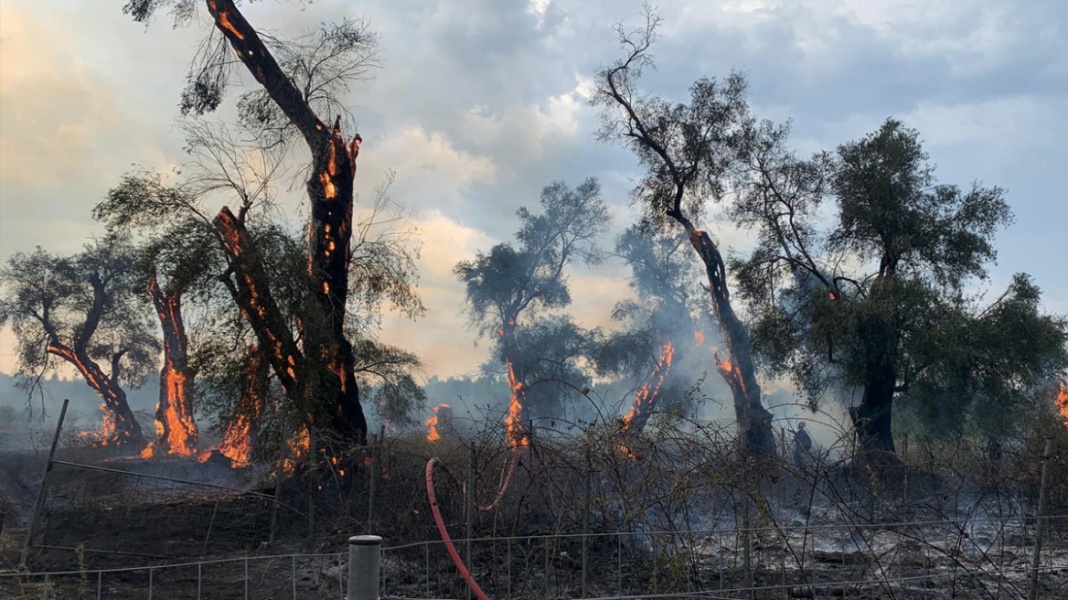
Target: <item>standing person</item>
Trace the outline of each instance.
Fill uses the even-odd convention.
[[[803,469],[809,456],[812,446],[812,440],[805,428],[805,422],[798,422],[798,429],[794,434],[794,461],[797,466]]]

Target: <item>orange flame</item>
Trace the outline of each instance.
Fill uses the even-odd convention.
[[[427,441],[432,442],[440,441],[441,436],[438,430],[439,424],[439,411],[443,408],[448,409],[451,407],[447,404],[439,404],[438,406],[433,408],[433,415],[429,418],[425,422],[428,427]]]
[[[167,402],[160,411],[158,406],[155,424],[157,435],[169,454],[187,456],[195,454],[198,430],[191,414],[183,416],[180,404],[185,401],[189,392],[187,376],[183,373],[170,369],[165,378]],[[162,415],[163,421],[159,420]]]
[[[694,334],[696,345],[699,347],[703,345],[705,341],[705,334],[701,331],[695,331]]]
[[[266,367],[266,360],[257,345],[251,345],[247,352],[247,362],[244,368],[242,390],[237,413],[224,432],[223,439],[218,448],[219,453],[231,460],[233,468],[241,468],[249,466],[251,457],[253,436],[264,409],[265,397],[267,391],[265,371]]]
[[[1065,427],[1068,428],[1068,388],[1062,380],[1058,384],[1058,394],[1055,400],[1055,403],[1064,421]]]
[[[721,373],[728,385],[733,390],[738,390],[748,399],[748,391],[745,386],[745,382],[741,372],[738,366],[734,364],[730,358],[721,362],[717,355],[715,358],[717,368]]]
[[[114,413],[107,407],[106,403],[102,403],[100,407],[103,413],[101,429],[95,435],[97,442],[100,446],[108,446],[110,442],[115,436],[118,429]]]
[[[254,425],[254,415],[243,413],[238,415],[235,420],[231,422],[224,433],[223,439],[218,448],[219,452],[231,460],[233,468],[241,468],[249,466],[251,453],[251,436]]]
[[[625,435],[635,429],[640,432],[648,418],[654,409],[660,390],[670,370],[674,354],[674,348],[671,342],[666,342],[662,348],[649,380],[640,387],[635,395],[635,401],[627,415],[623,417],[621,433]],[[638,455],[628,448],[625,442],[621,442],[619,447],[622,452],[631,458],[638,458]]]
[[[513,448],[526,447],[530,444],[529,434],[523,429],[521,422],[521,416],[523,408],[521,397],[524,393],[523,388],[523,383],[517,379],[511,361],[506,360],[508,371],[508,380],[511,391],[511,399],[508,414],[505,418],[506,429],[509,441]]]
[[[293,459],[288,458],[283,460],[282,467],[285,473],[290,474],[295,471],[297,460],[308,456],[310,452],[310,429],[304,424],[298,434],[285,442]]]

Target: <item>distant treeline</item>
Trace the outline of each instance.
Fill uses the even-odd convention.
[[[66,421],[72,424],[91,428],[99,426],[101,421],[100,398],[80,379],[65,380],[52,376],[42,380],[40,392],[35,390],[31,399],[25,390],[16,387],[17,378],[0,372],[0,429],[7,428],[41,426],[42,422],[54,424],[64,398],[71,400]],[[158,381],[151,377],[149,382],[141,388],[129,391],[129,401],[134,411],[153,413],[159,392]],[[151,419],[147,419],[144,424],[151,426]]]

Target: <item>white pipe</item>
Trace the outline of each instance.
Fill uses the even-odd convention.
[[[363,535],[349,537],[348,592],[347,600],[379,600],[379,587],[382,537],[372,535]]]

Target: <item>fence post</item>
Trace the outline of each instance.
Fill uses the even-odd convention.
[[[349,537],[348,592],[348,600],[378,600],[381,562],[381,551],[382,537],[373,535],[363,535]]]
[[[470,442],[469,457],[469,465],[467,485],[467,493],[465,510],[466,516],[466,528],[465,561],[469,569],[471,568],[471,560],[473,529],[473,525],[475,510],[476,463],[477,459],[475,441]],[[467,586],[467,592],[466,599],[471,600],[471,586]]]
[[[588,594],[588,546],[589,526],[591,507],[591,482],[592,464],[591,449],[587,447],[585,453],[585,464],[586,468],[584,494],[583,532],[582,543],[581,570],[581,597],[586,598]]]
[[[1048,465],[1053,441],[1052,437],[1046,437],[1042,459],[1040,485],[1038,505],[1036,513],[1036,537],[1032,563],[1032,571],[1031,584],[1028,597],[1029,600],[1037,600],[1038,580],[1042,542],[1044,519],[1043,514],[1045,509],[1046,491],[1048,479]]]
[[[35,505],[32,519],[22,551],[19,563],[20,568],[25,568],[32,541],[36,533],[47,492],[46,486],[48,475],[52,469],[54,456],[70,399],[64,399],[49,453]]]

